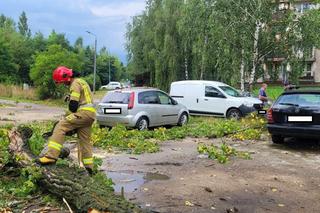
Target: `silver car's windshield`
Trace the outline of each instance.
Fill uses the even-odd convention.
[[[243,97],[237,90],[229,86],[219,86],[219,88],[220,88],[227,94],[234,97]]]
[[[102,100],[103,103],[114,103],[127,104],[129,103],[130,93],[116,92],[109,92]]]

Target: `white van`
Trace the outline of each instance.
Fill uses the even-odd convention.
[[[240,94],[237,90],[230,86],[221,82],[211,81],[191,80],[193,81],[180,81],[171,83],[170,93],[171,97],[175,99],[179,103],[185,105],[189,111],[190,114],[203,115],[209,115],[222,117],[235,118],[237,119],[260,108],[262,106],[262,102],[257,98],[249,97],[245,97]]]

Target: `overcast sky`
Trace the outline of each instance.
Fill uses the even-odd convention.
[[[145,9],[145,0],[0,0],[0,13],[12,18],[17,22],[20,14],[25,11],[27,15],[29,27],[31,28],[33,34],[40,30],[46,37],[54,29],[59,33],[65,33],[72,45],[78,36],[83,37],[85,45],[94,45],[94,37],[89,35],[84,31],[88,30],[96,34],[98,39],[98,49],[105,45],[112,55],[117,55],[124,62],[126,62],[125,39],[126,25],[130,21],[132,16],[139,14]]]

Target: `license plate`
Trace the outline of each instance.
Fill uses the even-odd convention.
[[[104,111],[105,114],[121,114],[121,108],[105,108]]]
[[[288,122],[311,122],[313,121],[313,117],[311,116],[288,116]]]

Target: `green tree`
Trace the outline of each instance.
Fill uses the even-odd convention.
[[[8,30],[13,31],[15,30],[15,24],[14,20],[1,14],[0,17],[0,28],[5,29],[8,31]]]
[[[62,45],[60,46],[66,49],[71,50],[71,47],[69,42],[65,36],[65,34],[61,33],[56,33],[55,30],[52,30],[52,31],[48,38],[48,45],[54,45],[52,44]]]
[[[74,51],[78,53],[82,51],[83,49],[83,38],[82,37],[78,37],[75,42],[73,47]]]
[[[47,41],[43,34],[41,32],[37,32],[37,34],[36,32],[32,40],[33,45],[32,43],[32,45],[34,49],[34,51],[38,52],[42,52],[46,50],[47,45]]]
[[[52,79],[52,74],[53,70],[59,66],[66,66],[71,68],[75,70],[80,70],[82,66],[81,61],[78,55],[60,46],[60,45],[55,44],[48,47],[47,51],[37,53],[35,57],[35,62],[31,68],[30,77],[33,81],[38,90],[38,94],[40,99],[53,98],[61,97],[63,93],[62,89],[56,86]]]
[[[93,73],[94,61],[94,49],[87,45],[82,56],[83,57],[82,60],[84,61],[84,65],[82,71],[82,75],[85,76],[89,75]]]
[[[128,72],[137,76],[147,76],[151,85],[167,90],[171,81],[189,79],[201,79],[222,81],[234,85],[240,82],[243,90],[246,83],[252,86],[257,79],[265,75],[264,67],[271,58],[286,58],[283,64],[288,63],[293,67],[291,76],[300,76],[302,68],[298,66],[302,59],[297,58],[297,50],[306,51],[319,43],[320,15],[319,9],[311,10],[302,16],[298,16],[291,10],[280,10],[278,1],[272,2],[265,0],[179,0],[175,1],[165,0],[148,0],[146,9],[142,15],[135,16],[127,28]],[[278,71],[274,71],[268,75],[278,76]]]
[[[1,35],[0,37],[0,82],[10,83],[13,82],[18,78],[17,73],[18,68],[16,64],[14,63],[13,62],[13,57],[12,53],[11,53],[8,45],[5,41]]]
[[[29,29],[26,13],[23,11],[20,16],[19,18],[18,27],[19,32],[22,36],[30,38],[31,36],[31,30]]]

